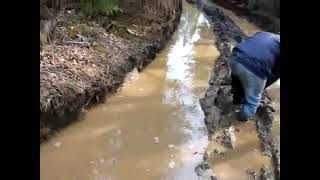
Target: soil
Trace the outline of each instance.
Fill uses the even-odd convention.
[[[232,148],[232,140],[235,140],[232,128],[233,123],[236,118],[236,111],[240,109],[239,104],[240,101],[238,97],[241,97],[241,90],[237,87],[232,85],[234,80],[231,75],[231,70],[229,64],[229,60],[232,53],[232,48],[246,36],[236,24],[219,9],[217,5],[207,0],[200,0],[197,2],[200,9],[206,14],[212,28],[215,33],[216,41],[216,46],[220,52],[220,55],[216,61],[213,69],[212,76],[209,82],[209,86],[204,96],[200,101],[203,110],[205,115],[205,120],[211,140],[219,140],[226,141]],[[262,99],[256,118],[257,131],[262,142],[262,149],[265,155],[272,157],[275,179],[280,179],[280,153],[275,144],[272,134],[272,124],[274,117],[274,110],[271,105],[271,101],[266,91]],[[204,159],[204,163],[206,163],[207,159],[205,155]],[[268,174],[264,168],[263,170],[264,174]]]
[[[262,29],[266,31],[276,33],[280,32],[280,17],[277,17],[269,13],[264,12],[260,11],[254,11],[250,10],[243,5],[240,1],[224,0],[213,0],[213,2],[223,7],[232,11],[238,16],[246,18],[248,21],[256,25]]]
[[[50,43],[43,43],[40,52],[40,143],[46,140],[53,135],[60,129],[66,126],[75,120],[79,120],[84,112],[93,105],[104,102],[106,98],[116,92],[123,82],[126,74],[134,68],[141,70],[152,61],[155,56],[164,46],[169,39],[179,23],[181,7],[176,12],[170,15],[170,16],[155,12],[149,12],[138,14],[123,14],[110,21],[102,17],[91,20],[80,18],[79,14],[74,10],[68,10],[60,12],[56,18],[57,24],[50,37]]]

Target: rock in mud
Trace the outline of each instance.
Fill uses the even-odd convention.
[[[254,178],[255,180],[257,178],[257,174],[254,170],[248,169],[246,170],[247,174],[248,174]]]
[[[221,152],[216,149],[214,149],[213,152],[219,154]]]
[[[260,171],[261,171],[260,179],[263,180],[275,180],[274,176],[271,170],[267,166],[263,166]]]
[[[195,168],[195,172],[196,172],[199,178],[199,180],[217,180],[217,177],[216,176],[211,169],[208,163],[209,162],[203,162]]]
[[[227,147],[234,149],[235,148],[235,144],[236,138],[234,132],[234,128],[235,127],[231,126],[230,127],[224,130],[222,140],[221,139],[222,144],[226,146]]]
[[[55,142],[53,145],[58,148],[61,147],[62,143],[63,142]]]
[[[213,153],[223,156],[225,156],[225,153],[220,151],[216,149],[215,150],[214,148]]]
[[[223,114],[228,114],[234,109],[233,98],[233,97],[230,91],[231,91],[231,86],[224,86],[220,89],[219,90],[217,94],[216,105],[216,106],[223,110]]]

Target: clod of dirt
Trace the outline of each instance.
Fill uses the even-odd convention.
[[[275,179],[273,174],[271,170],[267,166],[263,166],[260,170],[261,172],[260,179],[263,180],[273,180]]]
[[[233,102],[233,97],[230,91],[231,91],[231,87],[229,86],[221,86],[221,90],[220,88],[217,94],[217,98],[215,103],[218,108],[223,109],[223,114],[229,114],[234,109]]]
[[[231,126],[230,127],[224,130],[222,140],[221,139],[222,144],[228,147],[233,149],[235,148],[235,144],[236,138],[234,132],[234,128],[235,127]]]
[[[217,180],[217,177],[216,176],[211,169],[208,163],[204,161],[195,168],[195,171],[199,178],[199,180]]]
[[[55,142],[53,145],[58,148],[61,147],[62,143],[63,142]]]
[[[214,148],[213,153],[220,155],[225,156],[225,153],[222,152],[216,149],[215,150]]]
[[[248,169],[246,170],[247,174],[248,174],[254,178],[255,180],[257,178],[257,174],[254,170]]]

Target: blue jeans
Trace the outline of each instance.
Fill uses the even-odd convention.
[[[266,79],[264,80],[254,74],[241,64],[233,60],[238,57],[233,57],[230,62],[231,67],[232,71],[232,75],[237,77],[240,81],[242,85],[245,95],[245,100],[244,104],[240,113],[241,118],[246,119],[247,119],[255,115],[258,107],[259,107],[262,94],[265,88],[266,83]]]

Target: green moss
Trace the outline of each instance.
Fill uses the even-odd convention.
[[[92,47],[93,50],[102,54],[106,54],[107,52],[107,50],[105,46],[101,44],[94,44]]]
[[[99,33],[97,32],[92,28],[91,27],[84,24],[80,24],[82,25],[79,25],[78,30],[81,34],[87,37],[97,39],[99,37]]]
[[[43,33],[40,32],[40,46],[41,48],[47,44],[47,36]]]
[[[87,18],[85,14],[81,12],[80,12],[76,14],[72,17],[72,21],[76,21],[74,22],[86,20]]]
[[[75,27],[74,26],[70,26],[69,28],[68,26],[67,32],[68,36],[73,39],[75,39],[76,38],[78,33]]]
[[[53,41],[62,41],[63,37],[63,34],[61,32],[55,31],[53,34]]]
[[[118,5],[117,0],[94,0],[96,1],[90,0],[81,0],[80,3],[81,7],[80,5],[81,10],[85,15],[90,17],[98,15],[101,15],[113,17],[119,15],[117,14],[123,13],[123,11]]]

